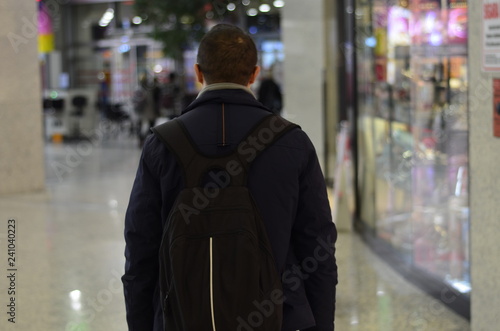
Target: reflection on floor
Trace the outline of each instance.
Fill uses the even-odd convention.
[[[140,154],[135,141],[120,139],[103,143],[84,143],[68,145],[46,145],[47,189],[46,193],[0,197],[0,268],[0,304],[3,308],[0,321],[1,330],[119,331],[126,330],[125,313],[120,277],[123,269],[123,218]],[[467,322],[407,283],[382,262],[353,234],[341,233],[336,252],[341,275],[337,296],[336,330],[425,331],[470,330]],[[5,313],[9,298],[7,280],[7,223],[9,219],[16,219],[16,325],[11,325]]]
[[[469,322],[457,315],[442,304],[410,284],[370,250],[356,235],[341,232],[337,245],[337,259],[339,270],[339,283],[337,294],[336,330],[383,331],[465,331],[470,330]]]

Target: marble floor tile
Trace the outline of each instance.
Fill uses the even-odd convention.
[[[446,307],[441,303],[409,283],[369,249],[357,235],[349,233],[339,233],[336,256],[339,270],[339,283],[337,291],[336,330],[383,331],[466,331],[470,330],[469,322]]]
[[[126,331],[125,309],[120,278],[123,272],[124,258],[123,219],[140,154],[136,141],[124,138],[86,145],[70,144],[58,145],[48,144],[45,149],[46,161],[46,191],[42,193],[0,197],[0,308],[0,330],[33,331]],[[408,283],[377,257],[353,233],[340,233],[337,248],[340,281],[337,292],[336,330],[425,331],[469,331],[469,323]],[[16,221],[16,324],[8,322],[7,310],[9,285],[7,279],[7,222],[10,218]]]

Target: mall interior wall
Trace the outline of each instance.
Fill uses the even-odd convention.
[[[500,315],[497,310],[500,305],[500,260],[497,255],[500,250],[500,229],[499,224],[500,206],[498,196],[499,189],[498,178],[498,173],[500,162],[500,138],[493,137],[493,79],[500,78],[500,74],[485,72],[482,67],[482,38],[469,38],[470,65],[469,69],[470,81],[469,100],[470,108],[469,117],[470,129],[469,154],[470,158],[470,184],[471,268],[471,331],[491,330],[500,326]],[[481,36],[483,32],[482,26],[483,22],[482,7],[471,5],[469,9],[469,36]]]
[[[337,141],[339,114],[339,75],[340,71],[339,64],[341,51],[342,49],[339,38],[339,30],[338,11],[340,7],[337,0],[324,0],[324,12],[325,32],[324,36],[325,50],[325,83],[324,87],[325,99],[325,106],[324,123],[323,127],[325,130],[324,136],[326,140],[324,144],[325,150],[324,154],[325,166],[325,176],[329,182],[333,184],[336,167]]]
[[[300,125],[313,142],[324,170],[324,131],[323,123],[324,103],[323,86],[324,82],[325,46],[324,11],[324,0],[311,0],[307,1],[295,0],[287,0],[282,15],[282,39],[285,46],[284,81],[284,116],[290,120]]]
[[[1,0],[0,5],[0,76],[0,195],[38,191],[43,190],[44,186],[44,171],[42,127],[42,101],[40,89],[40,73],[38,57],[37,24],[37,2],[30,0]]]

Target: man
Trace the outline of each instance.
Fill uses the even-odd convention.
[[[282,331],[306,330],[329,331],[334,330],[335,290],[337,279],[337,269],[334,256],[334,245],[337,235],[331,216],[324,179],[312,143],[302,130],[295,128],[281,137],[254,161],[249,174],[248,185],[267,230],[277,268],[282,276],[284,295]],[[179,117],[199,150],[205,155],[219,155],[235,149],[257,123],[271,112],[256,100],[249,87],[255,82],[260,70],[257,65],[257,51],[253,40],[238,28],[230,25],[220,24],[209,31],[200,43],[195,71],[198,80],[204,87],[197,98]],[[145,144],[130,199],[125,221],[126,257],[125,274],[123,278],[129,329],[134,331],[163,330],[163,324],[158,285],[159,262],[158,255],[163,230],[171,208],[178,194],[184,187],[182,172],[174,157],[163,143],[154,135],[150,135]]]
[[[279,86],[275,81],[273,77],[272,69],[270,69],[262,80],[258,92],[258,100],[275,114],[281,114],[282,106],[282,95],[281,90]]]

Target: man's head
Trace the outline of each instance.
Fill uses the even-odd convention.
[[[218,24],[207,33],[200,42],[195,68],[199,82],[209,84],[227,82],[239,84],[247,86],[253,83],[259,71],[257,64],[257,50],[254,42],[250,36],[237,27],[226,24]]]

